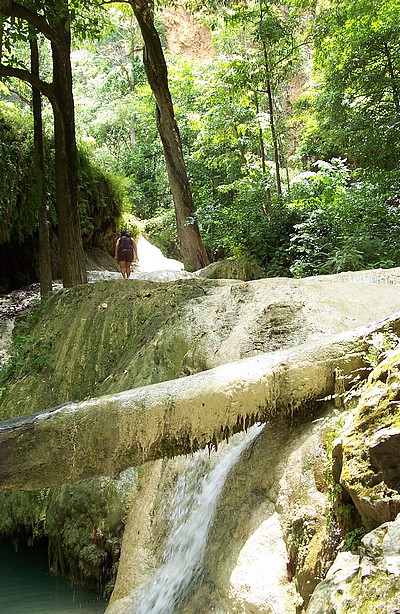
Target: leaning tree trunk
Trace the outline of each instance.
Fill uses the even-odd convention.
[[[39,268],[40,290],[42,296],[52,291],[52,273],[50,244],[47,213],[45,189],[45,175],[44,170],[45,166],[44,155],[42,112],[41,92],[33,86],[32,91],[32,100],[34,124],[35,166],[38,207],[39,237]],[[37,40],[36,36],[30,41],[31,55],[31,72],[39,78],[39,58]]]
[[[60,245],[60,266],[64,287],[70,287],[87,282],[87,278],[79,214],[77,195],[77,156],[75,132],[75,123],[74,104],[72,90],[72,72],[70,58],[70,33],[63,22],[55,26],[57,30],[57,41],[52,43],[54,100],[52,101],[54,116],[56,192],[56,205],[58,220],[58,229]]]
[[[168,85],[167,68],[159,36],[155,27],[152,8],[147,0],[129,0],[141,30],[144,42],[144,64],[149,83],[156,100],[157,112],[157,125],[163,147],[170,187],[175,206],[178,239],[182,258],[186,267],[192,270],[196,270],[209,264],[210,260],[202,241],[195,215],[195,209],[184,160],[180,135],[174,113],[173,104]]]

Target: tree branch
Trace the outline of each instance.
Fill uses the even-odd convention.
[[[293,55],[296,50],[306,45],[310,44],[311,40],[311,36],[306,38],[302,41],[295,45],[292,45],[288,52],[277,59],[277,60],[271,67],[271,71],[275,70],[278,66],[287,60]]]
[[[15,89],[11,88],[9,88],[9,91],[17,97],[26,105],[29,107],[31,106],[32,102],[32,101],[27,98],[21,93]]]
[[[44,81],[33,75],[27,70],[1,64],[0,65],[0,76],[7,77],[14,77],[19,79],[28,83],[33,87],[35,87],[53,103],[57,102],[54,95],[54,90],[52,85]]]
[[[51,41],[55,40],[55,32],[49,25],[46,19],[42,16],[21,5],[13,0],[0,0],[0,13],[7,17],[13,17],[25,20],[26,21],[33,26],[47,38]]]

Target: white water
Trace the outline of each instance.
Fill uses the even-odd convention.
[[[134,614],[174,614],[190,590],[194,588],[201,576],[207,537],[218,499],[230,470],[238,461],[242,453],[260,433],[264,425],[252,427],[244,438],[238,443],[231,442],[225,455],[216,467],[203,477],[204,467],[204,452],[199,452],[194,455],[185,473],[180,476],[172,506],[170,535],[164,555],[164,562],[147,585],[142,588],[138,601],[133,610]]]
[[[167,258],[162,254],[161,250],[153,245],[143,237],[139,236],[137,245],[139,261],[136,265],[133,265],[130,280],[140,279],[158,282],[166,282],[181,279],[196,277],[195,273],[190,273],[184,270],[184,266],[182,262],[173,259]],[[88,271],[88,276],[89,282],[94,282],[106,279],[117,279],[121,278],[121,274],[115,270],[111,271],[101,270],[96,270],[92,271]]]
[[[183,270],[184,267],[182,262],[173,259],[167,258],[163,255],[160,249],[153,245],[142,236],[139,236],[137,246],[139,261],[138,269],[140,272],[163,271],[170,271],[174,270],[177,271]]]

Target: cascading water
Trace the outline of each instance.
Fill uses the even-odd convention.
[[[189,592],[193,589],[200,578],[210,524],[214,516],[218,499],[230,470],[238,461],[241,455],[261,432],[264,425],[254,425],[240,442],[231,442],[223,458],[215,468],[203,477],[204,469],[204,452],[198,452],[192,458],[186,471],[179,477],[171,514],[171,530],[161,566],[151,580],[141,591],[136,604],[133,610],[134,614],[174,614]]]

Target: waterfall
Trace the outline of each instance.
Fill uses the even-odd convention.
[[[179,477],[171,513],[171,529],[161,566],[147,585],[143,587],[133,610],[134,614],[174,614],[179,604],[183,602],[190,589],[195,586],[201,575],[208,532],[215,512],[218,499],[230,470],[238,461],[242,453],[262,431],[264,425],[255,425],[248,432],[244,438],[237,442],[232,441],[222,459],[214,469],[204,476],[204,452],[198,452],[192,457],[184,474]]]

